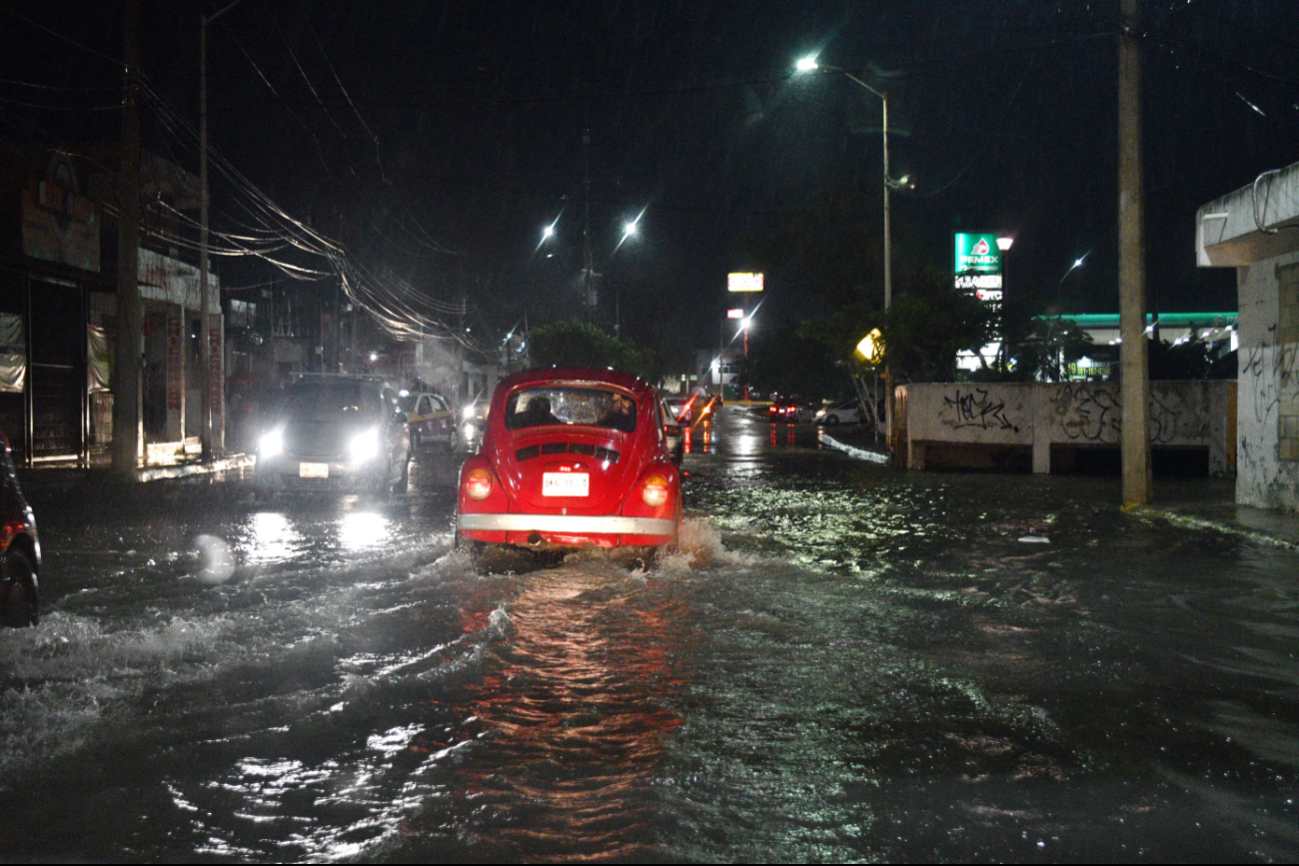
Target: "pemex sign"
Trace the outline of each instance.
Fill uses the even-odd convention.
[[[955,233],[954,287],[958,290],[973,292],[981,301],[1000,302],[1002,298],[1003,282],[1002,252],[997,245],[997,234]]]

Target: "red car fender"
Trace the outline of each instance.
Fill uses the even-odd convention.
[[[682,514],[680,470],[671,462],[657,462],[648,465],[632,488],[623,504],[621,515],[631,517],[641,517],[671,520],[679,524]],[[660,476],[668,482],[669,495],[665,504],[656,507],[643,502],[642,493],[645,483],[652,476]],[[667,539],[657,536],[623,535],[622,545],[639,546],[659,545],[676,539]]]
[[[501,514],[510,512],[510,500],[489,459],[481,455],[476,455],[466,460],[462,466],[458,482],[458,514]],[[477,469],[484,469],[492,479],[492,489],[488,497],[480,500],[470,497],[466,491],[466,480],[471,472]],[[507,532],[502,531],[466,531],[464,535],[474,540],[492,543],[506,543]]]

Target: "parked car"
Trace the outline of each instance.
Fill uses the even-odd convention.
[[[399,397],[399,405],[406,416],[412,450],[419,450],[426,442],[440,442],[448,452],[455,450],[459,440],[457,419],[447,400],[439,394],[428,392],[405,393]]]
[[[555,552],[584,547],[640,549],[646,553],[675,542],[681,517],[680,472],[671,459],[659,395],[652,386],[631,375],[608,370],[559,368],[524,371],[502,381],[495,390],[480,451],[463,465],[460,475],[457,522],[458,542],[469,545],[476,555],[509,548]]]
[[[396,396],[380,379],[362,376],[321,376],[303,376],[288,388],[258,444],[254,483],[255,498],[266,501],[279,491],[304,492],[369,493],[385,500],[391,492],[403,493],[407,491],[411,452],[406,417],[396,405]]]
[[[814,419],[818,424],[835,425],[842,423],[849,424],[867,424],[871,419],[857,398],[836,405],[823,408],[816,413]]]
[[[813,420],[814,414],[811,409],[798,398],[783,397],[775,399],[768,409],[768,419],[774,423],[799,423]]]
[[[34,515],[22,492],[17,477],[10,444],[4,433],[0,432],[0,515],[3,519],[3,528],[0,532],[0,549],[4,550],[0,563],[0,624],[11,627],[36,626],[39,618],[39,577],[41,569],[41,552]]]

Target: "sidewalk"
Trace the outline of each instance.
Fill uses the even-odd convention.
[[[1192,527],[1212,529],[1293,549],[1299,549],[1299,513],[1241,505],[1234,501],[1234,479],[1187,480],[1171,481],[1155,479],[1155,501],[1137,513],[1166,519],[1176,524]]]
[[[1156,478],[1154,482],[1154,503],[1138,510],[1141,515],[1165,519],[1177,524],[1191,527],[1216,530],[1299,550],[1299,513],[1236,504],[1234,479],[1170,479]],[[824,443],[847,453],[850,457],[880,463],[887,461],[887,451],[873,435],[857,427],[826,428],[825,438],[835,441]]]
[[[95,462],[88,468],[69,462],[40,463],[31,468],[18,468],[18,478],[26,486],[31,480],[42,486],[61,487],[79,485],[96,485],[107,481],[118,482],[122,480],[107,463]],[[134,481],[145,482],[213,475],[250,469],[255,465],[255,454],[236,453],[217,458],[210,462],[195,461],[148,467],[137,469],[134,474]]]

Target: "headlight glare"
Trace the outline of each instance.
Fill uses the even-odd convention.
[[[283,430],[277,429],[264,434],[260,439],[258,443],[258,454],[262,457],[268,458],[278,456],[282,454],[284,449],[283,444]]]
[[[375,459],[380,453],[380,438],[379,431],[371,429],[353,437],[349,444],[349,455],[354,463],[364,463]]]

